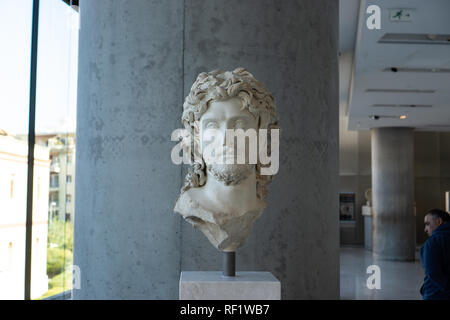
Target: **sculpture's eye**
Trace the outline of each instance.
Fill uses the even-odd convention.
[[[241,119],[237,119],[234,125],[235,130],[236,129],[245,129],[247,124],[245,120]]]
[[[209,121],[211,122],[206,123],[205,128],[210,129],[218,129],[219,127],[218,123],[214,121]]]

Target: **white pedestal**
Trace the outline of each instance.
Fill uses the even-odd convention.
[[[280,281],[275,278],[270,272],[236,272],[236,277],[223,277],[221,271],[181,271],[179,287],[179,299],[182,300],[281,300],[281,286]]]

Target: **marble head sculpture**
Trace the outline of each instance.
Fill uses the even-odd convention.
[[[185,179],[185,184],[177,201],[174,210],[182,215],[184,219],[203,232],[210,242],[220,251],[231,252],[242,246],[249,236],[254,222],[261,214],[266,205],[264,200],[267,195],[266,185],[271,182],[273,175],[261,175],[261,169],[265,167],[259,159],[253,164],[246,158],[245,163],[217,163],[203,153],[208,142],[204,135],[210,128],[224,134],[227,129],[259,130],[267,129],[269,142],[271,129],[277,129],[278,117],[273,97],[267,89],[244,68],[238,68],[233,71],[216,70],[199,74],[183,104],[182,122],[187,132],[186,146],[193,160],[191,167]],[[215,156],[226,157],[228,145],[223,142],[223,148]],[[265,144],[267,149],[272,144]],[[266,150],[269,155],[271,150]]]

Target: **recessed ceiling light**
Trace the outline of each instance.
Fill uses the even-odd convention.
[[[450,128],[450,125],[448,124],[428,124],[423,127],[438,128]]]
[[[384,72],[413,72],[420,73],[424,72],[425,73],[450,73],[450,68],[412,68],[394,67],[387,67],[382,70]]]
[[[423,34],[401,33],[385,33],[378,41],[379,43],[402,44],[450,44],[448,40],[450,35],[446,34]]]
[[[394,107],[411,108],[428,108],[432,107],[432,105],[418,104],[374,104],[371,106],[376,107]]]
[[[401,116],[396,115],[398,116],[392,115],[369,115],[369,118],[372,120],[378,120],[382,118],[386,118],[397,119]]]
[[[429,94],[437,92],[435,90],[431,90],[425,89],[426,90],[416,89],[388,89],[374,88],[370,88],[365,90],[367,91],[366,92],[386,93],[420,93]]]

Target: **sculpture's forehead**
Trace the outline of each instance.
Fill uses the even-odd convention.
[[[228,119],[238,117],[247,117],[252,116],[250,112],[246,109],[242,109],[242,100],[236,97],[232,98],[224,101],[215,101],[211,102],[206,112],[202,115],[201,120],[202,121],[209,119]]]

